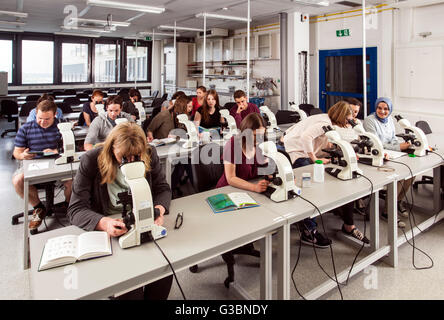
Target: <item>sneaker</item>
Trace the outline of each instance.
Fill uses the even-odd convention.
[[[313,245],[318,248],[328,248],[330,244],[331,245],[332,241],[331,240],[326,238],[320,233],[315,229],[309,233],[305,231],[302,234],[301,238],[301,242],[308,245],[313,246]]]
[[[38,208],[34,209],[32,217],[29,222],[29,228],[31,231],[36,230],[37,230],[40,225],[41,225],[42,221],[46,216],[46,209],[44,208]]]
[[[398,227],[401,228],[405,228],[406,226],[406,224],[402,221],[399,219],[398,218],[397,223]],[[381,214],[381,218],[386,221],[388,221],[388,214],[384,212]]]
[[[345,235],[350,236],[356,239],[365,243],[365,244],[369,244],[369,239],[358,229],[356,227],[354,228],[349,232],[347,232],[344,225],[342,227],[342,231]]]
[[[404,202],[403,201],[399,201],[397,206],[398,210],[398,215],[402,217],[407,218],[409,214],[407,211],[407,207],[406,209]]]

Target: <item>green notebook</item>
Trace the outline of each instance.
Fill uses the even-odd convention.
[[[249,208],[259,206],[259,204],[246,193],[232,193],[228,194],[218,194],[207,198],[206,200],[210,206],[214,213],[218,213],[222,212],[231,211],[244,208]]]

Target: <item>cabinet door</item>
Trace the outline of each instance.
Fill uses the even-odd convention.
[[[240,37],[242,38],[234,38],[233,41],[233,60],[245,60],[245,52],[244,43],[245,45],[244,37]]]
[[[203,42],[202,40],[198,40],[196,44],[196,62],[202,62],[203,60]]]
[[[207,39],[206,46],[206,62],[210,62],[213,61],[213,41],[208,41]]]
[[[270,59],[271,57],[271,35],[269,34],[261,34],[263,35],[258,35],[258,57],[261,59]]]
[[[223,42],[223,60],[225,61],[229,61],[233,60],[233,39],[229,38],[231,39],[224,39]]]
[[[215,40],[214,42],[213,40],[213,45],[212,52],[213,50],[213,55],[212,57],[213,61],[222,61],[223,55],[223,49],[222,51],[223,44],[223,40]]]
[[[253,60],[257,58],[258,57],[257,52],[257,36],[253,35],[251,35],[250,38],[250,60]],[[245,37],[245,51],[246,53],[247,47],[247,37]],[[245,53],[245,59],[247,58]]]

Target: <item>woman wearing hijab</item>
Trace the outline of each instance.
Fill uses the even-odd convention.
[[[363,125],[366,131],[376,134],[381,141],[385,150],[406,151],[410,146],[410,142],[401,142],[401,144],[396,136],[394,121],[392,117],[390,116],[393,110],[393,106],[391,101],[389,98],[381,97],[376,100],[375,105],[375,113],[371,114],[364,120]],[[406,180],[398,181],[398,187],[397,185],[398,195],[397,199],[398,201],[398,215],[404,217],[408,217],[407,208],[403,205],[402,200],[413,182],[414,178]],[[383,218],[387,219],[387,201],[386,203],[385,210],[382,214]],[[405,223],[399,220],[398,221],[398,227],[405,228]]]

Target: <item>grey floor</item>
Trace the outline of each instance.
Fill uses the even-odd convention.
[[[344,300],[357,299],[444,299],[444,276],[443,272],[444,260],[443,248],[444,242],[444,223],[440,222],[415,238],[417,247],[423,250],[432,257],[434,265],[430,270],[416,270],[412,264],[412,247],[405,243],[399,250],[399,266],[395,269],[381,261],[351,278],[346,286],[340,286]],[[0,268],[0,299],[31,299],[28,272],[22,270],[23,224],[11,226],[11,216],[22,210],[23,202],[15,193],[11,183],[11,178],[17,163],[11,159],[14,135],[0,139],[0,174],[2,182],[0,186],[0,204],[4,205],[3,214],[0,215],[0,233],[2,237]],[[239,298],[235,292],[224,287],[223,282],[227,274],[225,265],[220,256],[199,264],[199,273],[193,274],[186,270],[177,273],[178,279],[188,299],[213,299],[230,300]],[[312,247],[302,246],[300,260],[293,278],[299,291],[303,295],[328,278],[321,270],[316,261]],[[358,250],[341,240],[338,235],[342,222],[340,218],[331,214],[324,215],[325,227],[329,236],[334,242],[333,249],[336,268],[339,273],[350,265]],[[254,298],[259,298],[259,259],[247,256],[238,256],[236,262],[236,282]],[[329,275],[333,276],[330,250],[317,249],[316,253],[321,264]],[[430,205],[431,195],[431,186],[421,187],[414,197],[416,204]],[[292,228],[291,243],[292,247],[291,260],[293,270],[298,252],[298,229]],[[423,254],[416,251],[415,263],[418,267],[427,266],[431,263]],[[46,222],[49,229],[58,228],[68,222],[63,218],[58,221],[49,217]],[[181,293],[174,282],[169,299],[181,299]],[[334,289],[321,298],[335,300],[340,298],[338,290]],[[364,227],[362,216],[355,215],[356,224],[362,231]],[[385,242],[385,223],[381,222],[381,245]],[[291,288],[291,299],[300,299],[292,283]],[[181,187],[186,195],[192,192],[191,186],[187,185]],[[1,132],[4,128],[12,126],[1,119],[0,124]],[[416,217],[418,222],[428,217],[417,212]],[[43,225],[40,230],[44,231],[47,227]],[[365,255],[362,252],[358,260]]]

